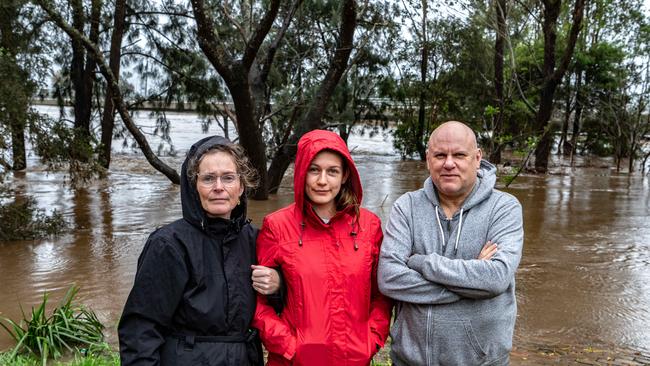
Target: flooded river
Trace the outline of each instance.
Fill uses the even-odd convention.
[[[518,197],[524,207],[525,239],[523,258],[517,274],[517,294],[519,305],[515,341],[533,339],[545,342],[577,345],[610,344],[650,351],[650,205],[650,183],[647,178],[618,175],[607,169],[582,168],[562,175],[520,176],[508,191]],[[145,160],[129,149],[118,148],[108,176],[74,191],[63,183],[66,178],[65,172],[48,173],[32,158],[28,170],[8,179],[20,194],[35,196],[40,207],[47,210],[56,209],[63,213],[71,228],[70,232],[60,237],[40,241],[0,243],[0,315],[16,319],[20,317],[20,304],[27,310],[41,300],[44,292],[48,291],[52,300],[59,300],[73,282],[81,287],[78,300],[95,310],[108,327],[109,341],[115,342],[115,326],[133,279],[137,258],[148,234],[156,227],[180,217],[179,189],[149,167]],[[351,136],[349,144],[361,175],[365,191],[364,205],[386,221],[392,203],[403,193],[420,187],[426,175],[425,164],[413,161],[404,162],[392,151],[390,139],[366,136]],[[169,114],[175,121],[171,132],[178,156],[165,159],[173,166],[179,167],[184,153],[194,141],[201,137],[200,126],[189,115]],[[292,201],[291,178],[286,176],[279,193],[265,202],[251,202],[249,215],[258,226],[264,215]],[[12,344],[6,334],[0,332],[0,351]]]

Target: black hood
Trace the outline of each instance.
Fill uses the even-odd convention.
[[[208,221],[208,217],[201,204],[198,192],[195,185],[187,174],[187,170],[189,162],[194,157],[200,158],[207,151],[213,147],[219,145],[234,145],[231,141],[221,136],[211,136],[202,139],[195,143],[189,150],[181,169],[181,198],[183,218],[194,226],[204,229]],[[231,212],[231,222],[239,229],[246,221],[246,214],[247,202],[246,191],[244,188],[244,192],[240,198],[240,204]]]

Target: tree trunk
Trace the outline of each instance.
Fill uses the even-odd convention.
[[[563,77],[574,52],[575,46],[582,22],[585,0],[576,0],[573,11],[573,19],[566,47],[560,64],[556,69],[555,65],[556,51],[556,27],[561,8],[561,0],[544,0],[544,20],[543,24],[544,42],[544,61],[543,70],[544,80],[540,94],[539,106],[535,121],[535,126],[537,134],[540,138],[535,151],[535,169],[542,174],[548,170],[548,159],[554,138],[549,131],[549,122],[552,115],[555,90]]]
[[[16,58],[17,50],[17,42],[14,36],[14,30],[15,24],[11,21],[18,18],[19,14],[19,7],[18,3],[10,2],[0,7],[0,19],[5,19],[0,24],[0,49],[3,50],[4,55],[0,56],[4,58],[10,71],[11,75],[3,76],[3,82],[9,82],[10,86],[17,86],[9,92],[15,97],[14,99],[3,101],[10,105],[5,112],[8,116],[6,122],[9,126],[11,134],[12,158],[12,163],[9,168],[16,171],[26,169],[25,127],[26,117],[26,113],[29,107],[29,100],[30,96],[25,85],[27,81],[24,77],[28,74],[22,72]]]
[[[505,40],[507,29],[506,19],[507,19],[507,0],[494,0],[495,5],[496,21],[497,25],[495,41],[494,68],[495,99],[498,110],[494,118],[494,125],[493,134],[491,140],[491,149],[489,159],[492,163],[498,164],[501,163],[501,155],[502,143],[500,138],[502,134],[505,102],[504,97],[504,58]]]
[[[570,77],[567,77],[565,86],[566,90],[566,94],[564,104],[564,116],[561,133],[560,139],[558,142],[558,146],[557,155],[568,155],[566,148],[569,144],[567,143],[568,135],[568,129],[572,110],[571,91],[571,84]]]
[[[210,62],[223,79],[231,94],[235,108],[237,119],[236,123],[239,134],[239,143],[246,151],[251,163],[257,171],[260,177],[260,186],[252,195],[252,199],[268,199],[268,182],[266,172],[267,165],[266,152],[266,144],[263,138],[260,123],[261,116],[256,114],[259,110],[259,105],[256,101],[251,88],[251,82],[259,83],[257,56],[264,40],[277,16],[280,4],[280,0],[272,0],[268,6],[268,10],[247,41],[247,46],[241,59],[236,60],[231,57],[229,52],[214,33],[215,27],[213,17],[207,13],[204,0],[191,0],[198,33],[198,44]],[[254,71],[251,75],[251,67],[255,67]],[[257,85],[254,91],[259,92]]]
[[[99,159],[100,163],[104,168],[108,169],[110,165],[115,112],[115,107],[112,100],[113,96],[111,89],[107,87],[104,103],[104,107],[101,125],[102,129],[101,136],[101,149],[99,155]],[[116,0],[114,13],[115,15],[113,31],[111,37],[111,41],[109,61],[109,67],[119,83],[121,52],[121,47],[125,26],[126,0]]]
[[[26,159],[25,136],[25,126],[24,121],[17,119],[11,122],[12,150],[13,161],[12,166],[12,170],[17,171],[26,169]]]
[[[426,150],[424,142],[424,130],[426,114],[427,82],[427,76],[429,52],[427,32],[427,8],[428,0],[422,0],[421,5],[422,3],[422,44],[420,66],[420,87],[418,113],[418,120],[415,143],[417,151],[422,161],[426,161]]]
[[[72,50],[71,77],[74,93],[74,113],[75,117],[74,124],[75,141],[71,152],[73,158],[82,161],[90,161],[90,142],[91,138],[90,129],[92,106],[92,93],[94,82],[95,61],[90,57],[86,57],[86,51],[82,42],[71,38]],[[99,39],[99,24],[101,13],[101,0],[93,0],[91,6],[89,39],[93,44],[97,44]],[[84,13],[83,2],[80,0],[71,0],[73,27],[80,33],[85,35],[84,31],[86,24],[86,18]]]
[[[645,156],[642,163],[642,174],[645,174],[645,170],[646,164],[648,160],[650,157],[650,152],[648,152]]]
[[[74,117],[75,142],[71,152],[74,158],[80,160],[87,160],[88,157],[84,157],[81,151],[84,150],[84,141],[87,141],[86,137],[90,135],[90,128],[89,124],[91,95],[87,94],[85,89],[86,85],[84,81],[85,49],[79,40],[71,39],[72,57],[70,75],[74,93],[73,100]],[[84,34],[85,18],[82,0],[71,0],[70,4],[72,8],[72,25],[79,33]]]
[[[583,74],[582,70],[577,70],[576,75],[576,85],[575,108],[574,116],[573,121],[573,126],[571,134],[571,141],[569,142],[565,140],[563,148],[565,155],[569,155],[574,156],[576,151],[576,146],[580,131],[581,116],[583,108],[583,93],[582,86]]]
[[[354,33],[356,26],[356,0],[345,0],[342,5],[339,37],[334,55],[330,62],[328,70],[310,108],[305,116],[297,126],[294,133],[286,143],[279,148],[271,163],[268,171],[269,189],[270,193],[276,193],[286,170],[295,156],[299,139],[307,132],[319,128],[328,103],[346,68],[353,47]]]

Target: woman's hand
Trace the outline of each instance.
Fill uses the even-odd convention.
[[[279,290],[280,286],[280,277],[278,273],[275,269],[263,266],[257,265],[251,265],[252,273],[252,284],[254,289],[259,293],[263,295],[270,295],[275,293]]]
[[[478,257],[479,260],[487,260],[491,259],[493,255],[497,252],[497,244],[490,241],[488,241],[484,246],[481,251]]]

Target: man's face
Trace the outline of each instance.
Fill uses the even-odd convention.
[[[427,152],[427,166],[433,183],[436,187],[441,199],[465,199],[471,191],[476,181],[482,155],[480,149],[478,149],[472,135],[466,130],[458,126],[450,125],[442,127],[436,131],[430,140]]]

